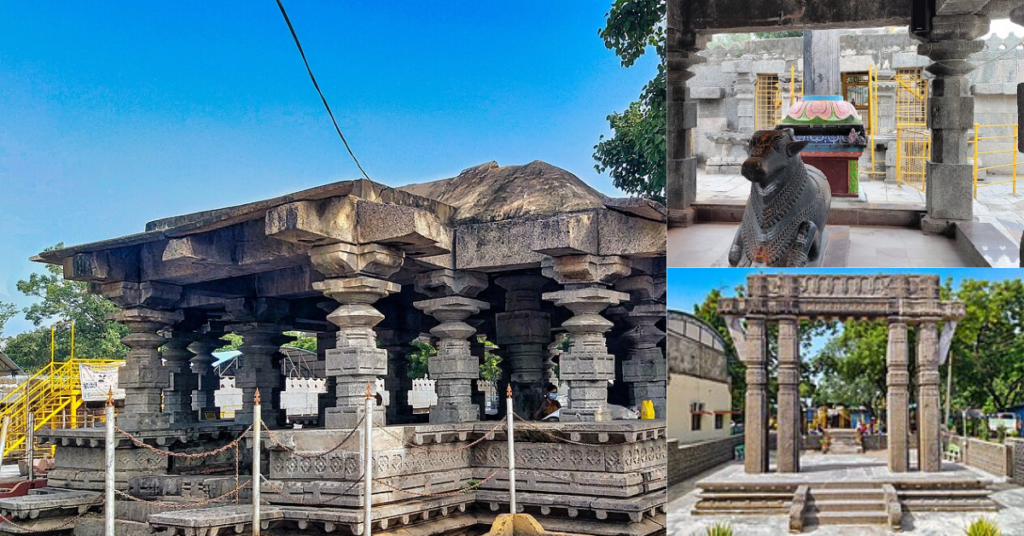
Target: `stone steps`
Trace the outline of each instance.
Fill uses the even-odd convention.
[[[858,488],[825,488],[811,487],[810,494],[813,500],[819,500],[835,502],[840,501],[884,501],[884,494],[881,488],[868,488],[864,487]]]
[[[881,511],[885,510],[884,496],[876,500],[826,500],[812,499],[807,506],[808,510],[814,512],[853,512],[862,511],[866,512]]]
[[[805,527],[832,525],[887,525],[888,521],[888,515],[884,512],[822,512],[805,515]]]

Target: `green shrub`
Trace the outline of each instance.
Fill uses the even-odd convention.
[[[733,531],[730,525],[723,523],[717,523],[712,526],[707,528],[705,532],[705,536],[733,536]]]
[[[986,518],[978,518],[969,525],[965,530],[965,534],[968,536],[1001,536],[1001,532],[997,525],[992,521]]]

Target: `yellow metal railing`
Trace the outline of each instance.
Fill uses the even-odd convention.
[[[781,121],[782,99],[779,84],[779,76],[775,74],[758,74],[757,83],[755,90],[755,130],[771,130]]]
[[[930,157],[931,145],[931,135],[927,129],[906,127],[897,129],[897,149],[896,160],[897,184],[901,186],[905,184],[922,192],[926,192],[926,164]]]
[[[1013,185],[1012,192],[1016,195],[1016,183],[1018,179],[1017,166],[1024,165],[1024,162],[1018,164],[1018,147],[1019,125],[1015,124],[993,125],[986,125],[974,124],[974,139],[969,143],[973,145],[974,160],[973,165],[973,197],[977,200],[978,188],[988,186],[1009,183]],[[1011,168],[1011,179],[981,184],[978,181],[979,171],[984,171],[1005,168]],[[986,155],[998,155],[1000,154],[1012,155],[1012,163],[1006,164],[982,167],[980,157]],[[980,151],[981,142],[995,140],[1009,140],[1013,143],[1010,149],[986,151]],[[991,136],[981,136],[981,130],[989,128],[997,128],[1012,129],[1013,135]]]
[[[859,174],[872,175],[885,175],[885,171],[877,171],[876,162],[876,154],[875,133],[879,130],[878,109],[879,105],[878,86],[878,71],[873,65],[869,65],[868,80],[869,103],[868,108],[868,123],[871,127],[868,132],[869,136],[869,147],[871,162],[871,170],[866,172],[861,170]]]

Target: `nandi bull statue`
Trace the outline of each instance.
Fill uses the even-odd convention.
[[[822,253],[823,235],[831,204],[831,191],[824,174],[816,168],[805,165],[798,154],[809,142],[796,140],[792,128],[755,132],[749,144],[749,156],[742,166],[742,175],[751,181],[751,191],[741,224],[729,252],[730,266],[804,267],[808,262],[816,261]]]

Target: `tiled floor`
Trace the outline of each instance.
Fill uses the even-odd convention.
[[[973,205],[976,221],[992,223],[1015,243],[1019,243],[1024,226],[1024,178],[1018,182],[1017,194],[1013,194],[1013,187],[1010,183],[979,187],[978,196]],[[709,175],[702,172],[698,173],[697,186],[697,201],[728,200],[746,200],[750,189],[750,183],[740,175]],[[923,206],[925,202],[925,194],[911,186],[872,180],[860,182],[861,195],[860,202],[877,203],[909,204]],[[1007,179],[1003,177],[993,177],[992,183]]]
[[[1002,479],[971,469],[974,474],[997,481],[991,498],[1003,507],[997,512],[977,513],[942,513],[930,512],[920,515],[904,514],[902,532],[896,533],[881,527],[851,526],[825,526],[803,533],[815,536],[876,536],[898,534],[918,536],[943,536],[964,534],[963,528],[978,517],[986,517],[996,522],[1005,536],[1024,536],[1024,488],[1007,483]],[[738,462],[733,462],[670,488],[668,494],[668,534],[672,536],[702,536],[707,528],[717,523],[728,523],[736,535],[751,536],[772,536],[788,534],[788,515],[740,516],[692,516],[691,512],[697,500],[696,482],[719,474],[726,475],[742,470]],[[804,454],[801,458],[802,465],[814,465],[815,458],[828,460],[829,456]],[[885,455],[884,450],[861,457],[873,456],[877,458]]]
[[[850,252],[847,267],[885,268],[890,267],[919,267],[923,268],[962,267],[968,266],[956,250],[954,240],[940,236],[924,234],[917,230],[893,227],[878,227],[859,226],[850,228]],[[705,223],[686,228],[671,228],[668,233],[668,267],[728,267],[727,254],[739,224],[731,223]]]

